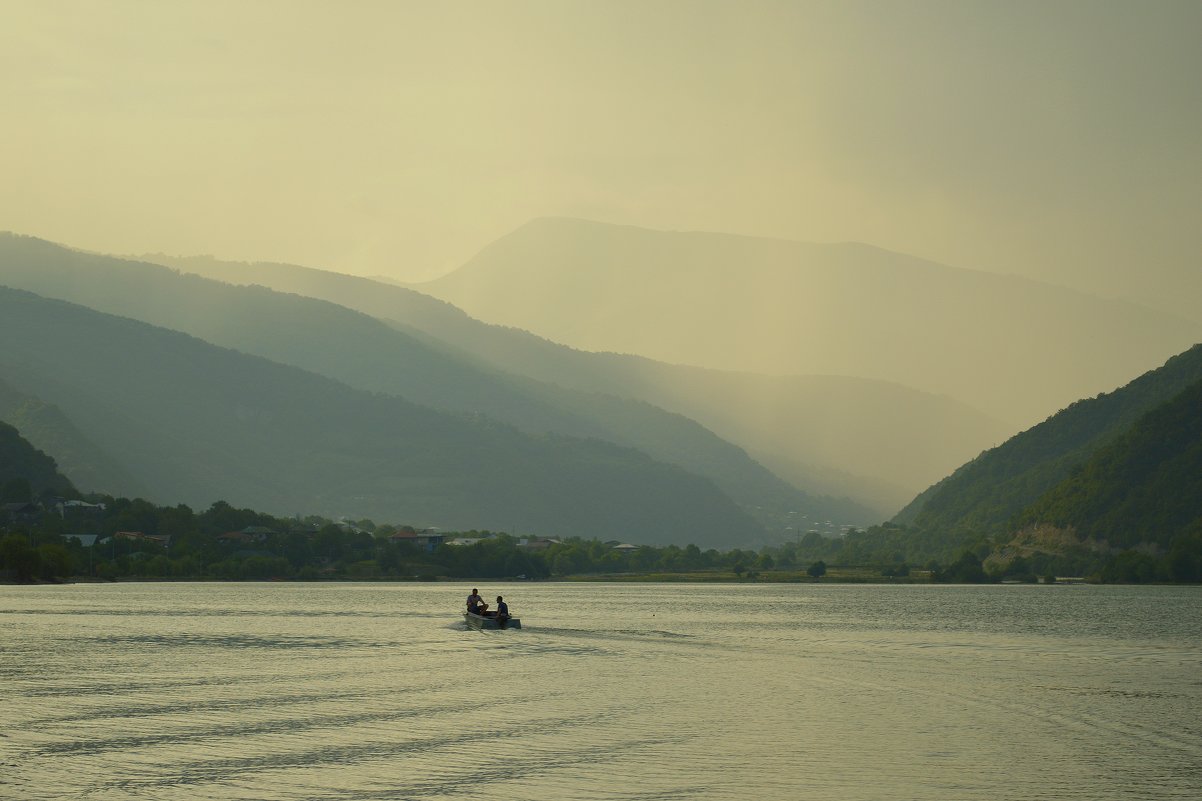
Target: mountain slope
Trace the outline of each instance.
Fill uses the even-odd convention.
[[[1147,412],[1123,433],[1098,450],[1066,478],[1025,509],[1019,517],[1020,525],[1047,524],[1075,530],[1079,536],[1105,541],[1112,547],[1129,548],[1148,542],[1168,549],[1176,538],[1193,529],[1202,534],[1202,378],[1177,395]]]
[[[1198,340],[1202,327],[1127,303],[1102,299],[1021,278],[959,269],[858,244],[812,244],[705,233],[666,232],[564,219],[535,220],[489,246],[458,271],[415,288],[449,301],[487,322],[519,326],[575,347],[639,354],[663,361],[770,374],[837,374],[889,380],[958,398],[1002,420],[1028,425],[1077,398],[1114,388],[1129,376]]]
[[[226,263],[207,258],[172,258],[157,254],[145,258],[235,283],[254,283],[327,300],[394,323],[405,331],[425,333],[433,347],[450,345],[484,364],[562,386],[644,401],[690,417],[727,440],[736,443],[796,485],[816,494],[849,495],[878,509],[882,517],[980,451],[1005,439],[1014,430],[951,398],[919,392],[894,383],[836,376],[766,376],[664,364],[636,356],[578,351],[520,330],[482,323],[449,304],[419,293],[366,279],[290,265]]]
[[[14,480],[28,481],[29,488],[35,497],[44,492],[51,492],[57,494],[74,494],[74,488],[69,480],[59,472],[54,459],[36,448],[23,438],[15,427],[0,421],[0,490]]]
[[[927,537],[965,544],[1002,535],[1016,527],[1024,510],[1071,475],[1073,471],[1126,432],[1143,415],[1174,397],[1202,377],[1202,345],[1197,345],[1115,391],[1075,403],[1039,425],[1021,433],[965,465],[927,491],[894,520],[923,531]]]
[[[528,436],[497,422],[442,414],[397,398],[359,391],[311,373],[214,346],[182,334],[19,291],[0,288],[0,338],[9,345],[0,357],[0,371],[15,388],[56,405],[106,452],[114,455],[158,502],[206,505],[219,499],[279,514],[309,512],[334,516],[345,514],[452,528],[515,528],[521,532],[713,545],[743,543],[760,535],[761,529],[707,481],[633,451],[594,440]]]
[[[130,473],[87,437],[59,408],[40,399],[19,391],[0,378],[0,420],[14,426],[27,441],[40,450],[53,455],[59,469],[78,488],[87,492],[101,492],[118,485],[124,487],[130,496],[140,496],[145,492]]]
[[[182,275],[163,266],[83,253],[28,237],[0,236],[0,282],[38,293],[192,334],[205,340],[325,375],[357,388],[398,395],[430,407],[499,419],[531,433],[555,432],[575,437],[591,437],[642,450],[655,458],[705,476],[775,529],[790,509],[862,524],[880,517],[847,501],[807,496],[692,420],[634,400],[578,391],[508,375],[413,329],[402,330],[330,302],[272,291],[260,286],[233,286],[192,275]]]

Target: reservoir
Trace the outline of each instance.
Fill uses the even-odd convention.
[[[143,583],[0,587],[0,799],[381,801],[407,799],[541,800],[918,799],[1198,799],[1202,787],[1202,587],[763,584],[501,583],[482,581],[450,583]],[[489,602],[501,593],[524,627],[517,631],[476,631],[462,624],[463,601],[474,585]]]

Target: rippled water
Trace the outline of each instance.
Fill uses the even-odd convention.
[[[1197,799],[1202,793],[1202,594],[1199,588],[564,584],[479,585],[487,598],[503,592],[525,627],[519,631],[467,631],[457,617],[466,584],[145,584],[0,587],[0,797],[16,799],[951,799]]]

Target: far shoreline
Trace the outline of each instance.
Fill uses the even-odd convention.
[[[1101,585],[1105,583],[1082,577],[1056,577],[1056,581],[935,582],[929,575],[902,577],[874,575],[867,570],[834,568],[828,575],[814,577],[801,573],[779,571],[747,577],[739,577],[732,573],[637,573],[583,574],[532,579],[521,577],[449,577],[445,576],[415,577],[384,576],[307,578],[273,577],[232,579],[209,576],[175,577],[131,576],[112,578],[75,576],[62,580],[21,582],[0,579],[0,586],[48,586],[98,584],[165,584],[188,583],[225,584],[443,584],[488,582],[511,584],[582,584],[595,583],[638,584],[705,584],[743,586],[789,584],[834,585],[931,586],[1056,586]],[[1150,582],[1146,583],[1124,583],[1123,586],[1197,586],[1191,583]]]

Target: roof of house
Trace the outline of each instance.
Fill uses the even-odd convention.
[[[106,508],[106,504],[102,503],[91,503],[81,500],[73,499],[71,500],[66,500],[61,502],[63,507],[72,508],[80,508],[99,509],[103,510]]]
[[[117,531],[114,536],[118,538],[124,539],[143,540],[156,542],[160,544],[167,544],[171,539],[170,535],[152,534],[148,534],[138,531]]]

